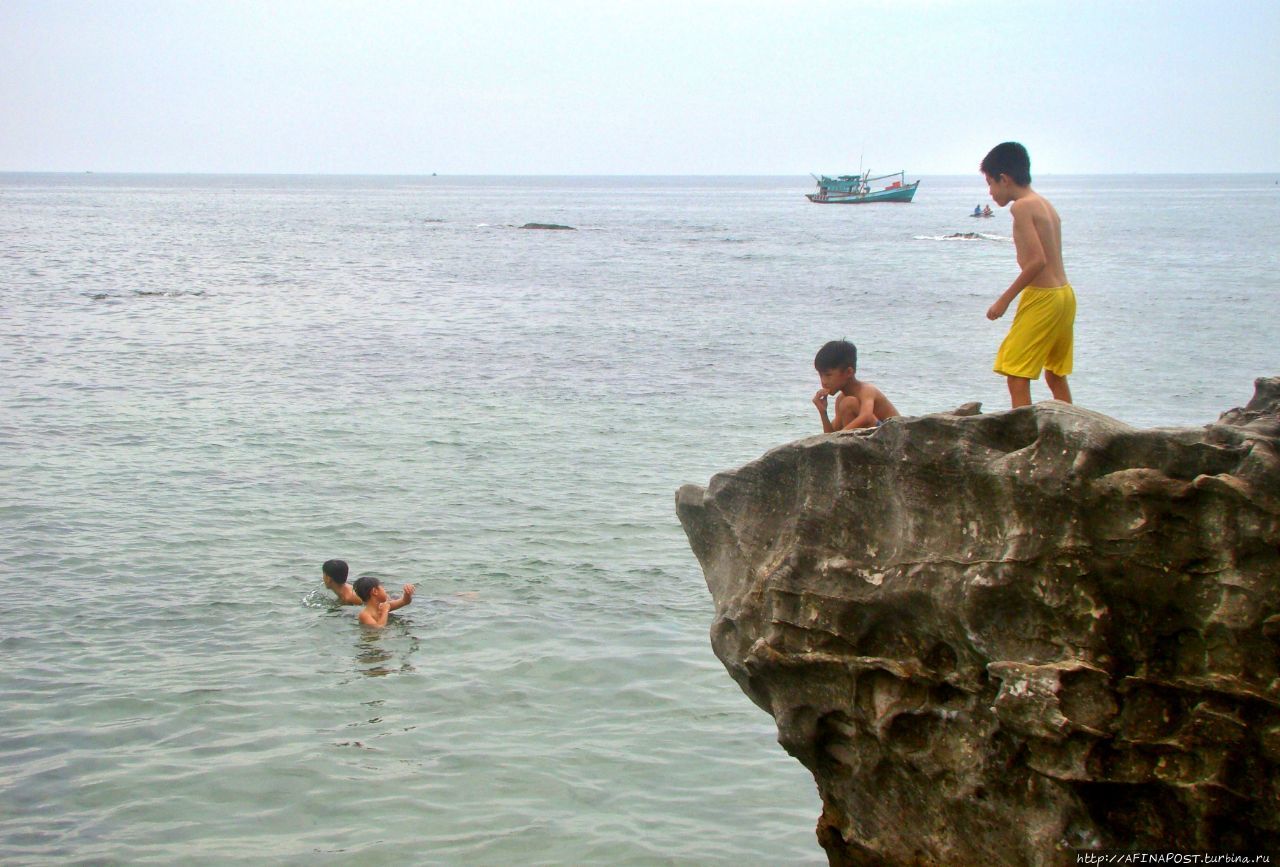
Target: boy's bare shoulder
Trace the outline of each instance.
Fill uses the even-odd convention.
[[[1033,217],[1038,213],[1043,212],[1043,204],[1038,194],[1033,195],[1028,195],[1011,202],[1009,207],[1010,213],[1014,219]]]
[[[887,418],[899,415],[898,411],[890,399],[877,387],[870,383],[864,383],[869,388],[863,399],[872,403],[875,408],[876,417],[882,421]]]
[[[1013,217],[1028,217],[1032,219],[1045,218],[1057,218],[1057,212],[1049,201],[1038,193],[1033,191],[1028,194],[1010,203],[1010,212]]]

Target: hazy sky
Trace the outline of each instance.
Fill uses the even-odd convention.
[[[794,174],[850,171],[860,164],[915,174],[969,173],[991,145],[1011,137],[1029,145],[1037,173],[1280,171],[1280,1],[1215,0],[1211,2],[914,0],[823,2],[553,0],[416,2],[304,0],[134,0],[83,2],[0,0],[0,171],[252,172],[458,174]]]

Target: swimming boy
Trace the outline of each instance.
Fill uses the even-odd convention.
[[[1062,261],[1060,217],[1050,202],[1031,189],[1030,162],[1026,149],[1017,142],[1004,142],[991,150],[980,165],[993,200],[1001,207],[1011,203],[1016,258],[1021,269],[1017,278],[987,311],[987,318],[994,321],[1003,315],[1014,298],[1021,295],[1013,323],[998,351],[993,370],[1006,376],[1013,408],[1030,405],[1030,381],[1039,378],[1042,369],[1054,398],[1069,403],[1073,401],[1067,380],[1073,365],[1073,327],[1076,309],[1076,296],[1066,277]]]
[[[363,576],[354,581],[354,592],[364,606],[358,616],[359,622],[364,625],[379,628],[385,626],[390,612],[410,604],[414,589],[412,584],[403,584],[403,594],[399,599],[391,601],[378,578],[371,576]]]
[[[325,562],[322,566],[322,579],[325,587],[335,593],[340,604],[347,605],[361,605],[361,601],[347,583],[349,568],[345,561],[333,559]]]
[[[826,342],[815,356],[814,365],[819,375],[822,386],[812,399],[819,412],[824,432],[874,427],[886,419],[900,414],[884,394],[873,385],[856,379],[857,350],[853,344],[845,340]],[[828,416],[828,397],[836,395],[834,422]]]

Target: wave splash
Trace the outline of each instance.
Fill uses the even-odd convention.
[[[927,235],[919,235],[913,236],[913,240],[944,241],[1008,241],[1012,239],[997,235],[977,232],[959,232],[946,235],[939,235],[935,236]]]

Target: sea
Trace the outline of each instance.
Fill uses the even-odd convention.
[[[877,384],[907,416],[943,412],[977,399],[991,413],[1009,406],[1004,383],[990,368],[1012,314],[993,324],[984,313],[1017,274],[1007,209],[986,220],[968,216],[987,196],[981,176],[924,177],[912,205],[810,205],[810,177],[434,177],[164,176],[88,174],[0,174],[0,686],[0,862],[7,864],[165,864],[824,865],[813,831],[821,806],[810,773],[778,746],[773,720],[739,691],[708,644],[714,606],[673,509],[675,489],[749,462],[771,448],[819,433],[812,357],[822,342],[845,337],[859,346],[859,376]],[[1280,375],[1275,325],[1280,303],[1280,175],[1114,176],[1036,178],[1062,216],[1065,264],[1079,301],[1072,389],[1077,403],[1137,427],[1201,426],[1250,399],[1255,377]],[[381,632],[365,629],[321,587],[321,563],[333,557],[416,596]],[[564,224],[573,230],[521,229],[526,223]]]

